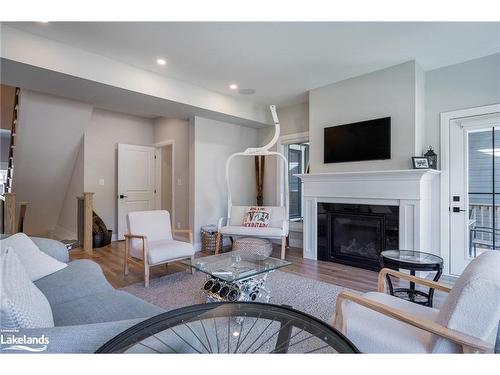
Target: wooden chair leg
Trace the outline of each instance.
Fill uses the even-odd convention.
[[[195,260],[194,254],[193,256],[191,256],[190,260],[191,266],[194,262],[194,258]],[[192,274],[196,273],[195,272],[195,269],[192,267],[190,267],[191,273]]]
[[[144,279],[145,287],[148,288],[149,286],[150,272],[150,268],[146,260],[144,262]]]
[[[281,259],[284,260],[285,258],[286,241],[286,236],[282,236],[281,249]]]
[[[125,239],[125,247],[124,264],[124,274],[126,277],[129,273],[128,265],[129,251],[129,240],[127,239]]]

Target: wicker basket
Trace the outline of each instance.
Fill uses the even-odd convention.
[[[202,251],[208,252],[215,253],[216,248],[217,228],[215,225],[207,225],[202,227],[201,228],[201,233]],[[223,252],[222,251],[222,240],[219,246],[219,253]]]
[[[272,251],[272,244],[270,240],[259,238],[251,238],[248,237],[244,238],[239,238],[234,241],[232,250],[240,253],[243,259],[263,260],[267,258],[271,255]]]

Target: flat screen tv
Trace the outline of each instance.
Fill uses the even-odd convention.
[[[324,129],[324,163],[335,163],[387,159],[391,159],[391,117],[377,119],[330,127]]]

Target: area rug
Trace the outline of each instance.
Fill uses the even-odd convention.
[[[314,316],[330,324],[334,314],[337,295],[343,291],[349,289],[299,276],[287,272],[278,271],[268,274],[267,284],[273,294],[270,303],[289,305],[298,310]],[[189,305],[204,303],[205,299],[200,289],[204,283],[205,275],[199,272],[192,275],[186,272],[180,272],[151,280],[149,288],[145,288],[143,283],[134,284],[121,289],[168,311]]]

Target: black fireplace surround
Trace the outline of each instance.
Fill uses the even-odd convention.
[[[372,270],[380,271],[379,253],[387,249],[399,249],[399,206],[329,203],[318,203],[317,217],[318,249],[318,260],[330,261]]]

